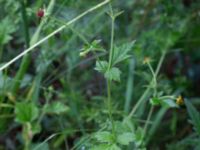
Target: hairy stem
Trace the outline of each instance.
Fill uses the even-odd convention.
[[[112,65],[112,60],[114,52],[114,47],[113,49],[114,41],[114,25],[115,19],[112,8],[111,3],[109,4],[110,8],[111,24],[111,35],[110,46],[109,57],[108,72],[111,69]],[[115,133],[114,124],[112,116],[112,105],[111,90],[111,85],[112,81],[109,79],[107,79],[107,93],[108,99],[107,97],[108,108],[109,116],[112,126],[112,130],[113,134]]]

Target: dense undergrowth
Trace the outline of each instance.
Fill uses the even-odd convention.
[[[200,150],[200,114],[198,110],[200,102],[200,59],[199,40],[200,30],[199,26],[200,20],[200,3],[196,0],[107,0],[103,1],[97,0],[66,0],[61,1],[51,0],[47,1],[5,0],[0,0],[0,83],[0,150],[74,150],[165,150]]]

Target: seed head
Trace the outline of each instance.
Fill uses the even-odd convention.
[[[37,15],[40,19],[41,18],[43,17],[45,13],[44,9],[42,9],[40,8],[37,13]]]

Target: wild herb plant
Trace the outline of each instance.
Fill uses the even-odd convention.
[[[2,63],[0,67],[0,149],[22,149],[26,150],[55,149],[66,149],[119,150],[126,150],[163,149],[176,150],[199,149],[200,117],[198,110],[199,98],[195,99],[191,98],[194,94],[190,87],[192,82],[198,82],[198,65],[193,67],[185,55],[199,60],[198,43],[198,18],[199,14],[198,9],[199,3],[194,1],[147,1],[143,0],[139,1],[128,0],[124,1],[115,0],[107,0],[100,2],[87,0],[83,1],[58,1],[52,0],[45,6],[43,1],[25,1],[1,0],[0,5],[1,10],[0,37],[0,59]],[[169,60],[175,55],[176,60]],[[165,76],[169,74],[169,79]],[[186,123],[188,119],[190,124]]]

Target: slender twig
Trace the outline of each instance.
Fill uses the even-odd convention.
[[[146,122],[144,126],[144,131],[142,137],[142,144],[140,145],[146,144],[144,142],[144,138],[146,134],[148,126],[149,123],[148,123],[150,120],[153,113],[154,107],[155,106],[151,106],[148,116]]]
[[[151,86],[148,86],[146,90],[145,90],[143,94],[132,109],[128,116],[130,119],[131,115],[132,117],[133,115],[136,111],[140,105],[146,98],[149,94],[151,87]],[[162,64],[164,60],[166,54],[166,50],[162,52],[162,56],[161,56],[155,72],[155,77],[157,78],[159,72]],[[150,84],[151,85],[154,79],[152,79],[152,82],[151,80]]]
[[[114,47],[113,49],[114,41],[114,28],[115,18],[113,12],[113,10],[110,2],[110,9],[111,25],[111,35],[110,46],[109,57],[108,72],[111,69],[112,65],[112,60],[114,52]],[[109,116],[111,122],[113,135],[115,133],[114,120],[113,122],[112,113],[112,105],[111,90],[111,85],[112,81],[110,79],[106,79],[107,81],[107,101]]]

